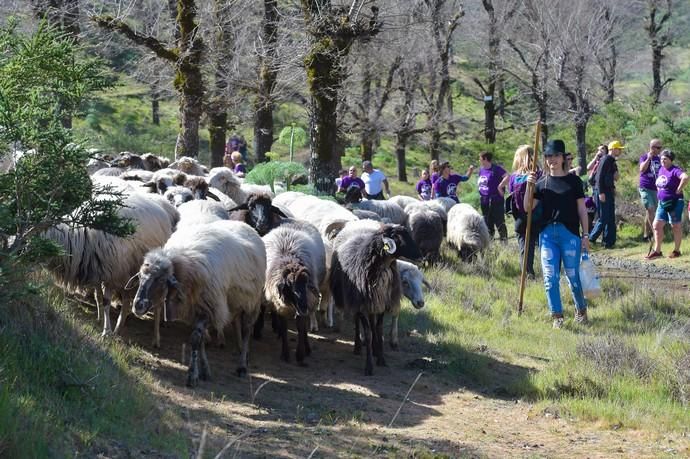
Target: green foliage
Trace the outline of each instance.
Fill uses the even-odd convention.
[[[306,175],[307,172],[303,165],[295,162],[274,161],[270,161],[266,163],[257,164],[247,175],[245,179],[249,183],[270,186],[272,191],[275,192],[274,183],[278,181],[285,183],[286,189],[290,191],[293,179],[301,175]]]
[[[122,235],[132,232],[130,225],[118,219],[116,213],[120,205],[121,197],[106,190],[94,190],[85,168],[88,154],[80,145],[73,143],[71,131],[62,126],[61,119],[66,116],[72,116],[93,91],[105,88],[109,84],[98,61],[81,59],[73,43],[43,23],[32,36],[19,35],[16,22],[10,21],[7,27],[0,29],[0,123],[0,145],[10,146],[5,154],[14,158],[14,168],[0,177],[0,265],[0,277],[7,274],[7,268],[19,269],[28,263],[35,263],[54,253],[56,249],[38,238],[44,230],[59,223],[92,226]],[[103,193],[100,199],[91,199],[94,191]],[[15,146],[20,145],[24,152],[20,159]]]
[[[306,131],[302,128],[298,126],[285,126],[281,131],[278,139],[281,144],[288,146],[290,145],[291,137],[292,139],[294,148],[301,148],[307,145],[309,140]]]

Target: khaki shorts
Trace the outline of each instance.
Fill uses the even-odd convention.
[[[639,192],[641,199],[642,205],[647,209],[656,209],[658,204],[657,194],[656,190],[651,190],[643,188],[639,188]]]

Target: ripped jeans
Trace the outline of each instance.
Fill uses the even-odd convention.
[[[539,235],[541,251],[542,270],[544,278],[544,282],[548,304],[552,314],[562,314],[562,303],[560,295],[560,267],[562,262],[577,310],[583,311],[587,309],[579,276],[579,268],[581,253],[581,239],[572,233],[562,223],[548,223]]]

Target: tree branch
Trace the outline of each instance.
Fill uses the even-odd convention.
[[[165,47],[162,42],[153,37],[140,34],[125,23],[108,15],[102,15],[98,16],[91,16],[91,20],[101,27],[107,30],[120,32],[135,43],[146,47],[153,52],[159,57],[167,61],[176,62],[179,58],[178,52]]]

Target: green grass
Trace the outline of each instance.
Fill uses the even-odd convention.
[[[113,447],[125,446],[129,452],[153,449],[166,454],[185,455],[188,440],[179,435],[180,418],[170,409],[158,404],[146,386],[152,378],[133,364],[138,351],[117,341],[100,342],[96,328],[77,317],[74,305],[68,305],[62,296],[53,292],[49,299],[50,307],[40,297],[29,297],[26,302],[1,305],[0,310],[0,434],[0,457],[68,457],[77,453],[88,457]]]
[[[688,294],[675,291],[655,291],[620,281],[603,279],[603,296],[589,303],[591,324],[583,326],[573,322],[574,306],[565,282],[561,286],[567,320],[564,329],[553,331],[541,281],[527,283],[522,317],[517,315],[519,267],[515,247],[502,247],[496,244],[474,265],[460,264],[451,252],[446,251],[446,264],[430,269],[425,275],[433,287],[425,310],[415,313],[405,310],[401,320],[401,327],[417,330],[429,344],[424,350],[443,363],[443,374],[455,381],[460,380],[470,389],[497,396],[535,401],[538,410],[556,410],[582,420],[661,431],[686,429],[690,422],[689,399],[690,379],[682,364],[690,359],[690,311],[687,306]]]

